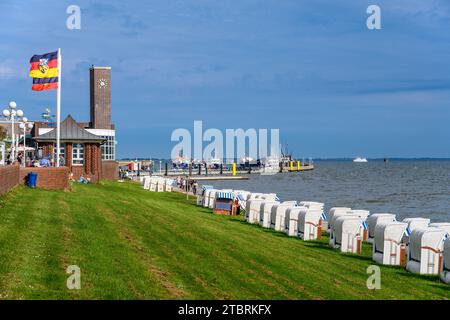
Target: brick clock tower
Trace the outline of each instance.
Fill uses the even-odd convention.
[[[101,145],[101,154],[102,160],[115,160],[116,145],[115,132],[115,127],[112,123],[111,114],[111,67],[102,67],[92,66],[90,69],[90,123],[89,128],[86,128],[88,131],[105,139],[105,143]]]
[[[113,129],[111,121],[111,92],[110,88],[111,80],[111,67],[98,67],[92,66],[90,69],[90,114],[91,128],[100,129]]]

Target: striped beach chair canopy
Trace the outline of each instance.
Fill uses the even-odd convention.
[[[226,192],[218,191],[216,194],[216,199],[229,199],[233,200],[235,197],[234,193],[232,192]]]

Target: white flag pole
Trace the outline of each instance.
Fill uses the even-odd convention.
[[[57,99],[57,109],[56,120],[57,124],[56,131],[56,162],[56,167],[60,167],[59,157],[60,159],[60,115],[61,93],[61,88],[62,84],[61,77],[61,67],[62,63],[61,50],[62,49],[58,48],[58,78]]]

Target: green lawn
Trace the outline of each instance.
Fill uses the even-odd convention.
[[[381,267],[382,290],[367,290],[367,267],[372,264],[370,257],[371,247],[366,245],[362,256],[345,255],[327,247],[327,237],[319,242],[304,242],[258,226],[246,224],[242,219],[212,215],[211,210],[198,207],[184,195],[173,193],[155,193],[144,191],[138,184],[106,182],[96,185],[74,185],[71,192],[36,190],[20,187],[0,198],[0,298],[5,299],[262,299],[450,299],[450,287],[440,282],[437,277],[416,276],[396,267]],[[81,290],[70,290],[66,288],[67,275],[65,271],[68,265],[78,265],[81,269]]]

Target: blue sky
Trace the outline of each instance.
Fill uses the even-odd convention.
[[[450,157],[450,2],[445,0],[346,1],[301,0],[265,1],[261,0],[219,1],[206,0],[160,1],[26,1],[1,0],[0,8],[0,105],[14,99],[22,106],[29,118],[36,119],[47,105],[55,110],[55,91],[33,93],[28,73],[30,56],[63,48],[63,78],[62,115],[72,114],[78,121],[87,121],[89,117],[88,69],[91,64],[112,66],[112,113],[117,128],[118,157],[169,157],[174,143],[170,141],[171,132],[178,127],[192,129],[194,120],[203,120],[203,128],[279,128],[281,139],[297,157],[352,157],[360,154],[369,157]],[[371,4],[380,5],[382,12],[382,30],[368,30],[366,26],[367,8]],[[67,30],[66,25],[66,9],[71,3],[81,7],[81,30]]]

